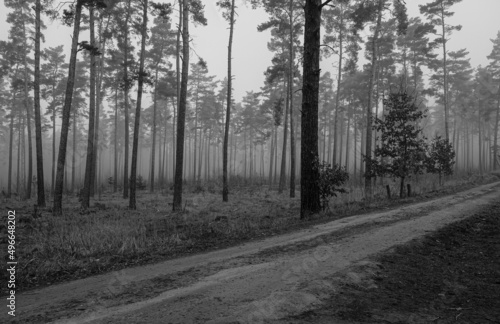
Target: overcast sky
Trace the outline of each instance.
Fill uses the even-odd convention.
[[[257,25],[267,20],[266,14],[261,10],[253,10],[241,0],[236,0],[238,7],[238,14],[234,32],[233,67],[235,97],[238,101],[248,90],[258,91],[263,84],[263,73],[269,65],[273,54],[268,52],[267,45],[270,36],[269,32],[259,33],[256,29]],[[449,20],[450,24],[459,24],[463,26],[462,30],[454,33],[449,43],[450,51],[467,48],[470,53],[471,62],[474,67],[488,64],[486,57],[491,51],[492,47],[490,39],[495,38],[500,28],[498,16],[500,12],[500,0],[465,0],[454,6],[455,16]],[[209,25],[191,28],[191,32],[193,40],[192,46],[198,55],[207,61],[210,74],[215,74],[220,80],[227,75],[227,57],[228,25],[215,4],[217,0],[201,0],[205,5],[205,14]],[[48,28],[45,32],[46,42],[42,47],[52,47],[65,43],[69,54],[70,35],[72,30],[57,23],[47,22]],[[2,0],[0,7],[0,39],[7,39],[9,26],[6,22],[7,11]],[[430,0],[406,0],[409,17],[420,16],[418,5],[430,2]],[[334,61],[322,62],[323,73],[332,68]],[[196,55],[192,53],[191,63],[197,61]],[[80,39],[88,39],[88,35],[84,32]],[[160,0],[158,2],[173,2]]]

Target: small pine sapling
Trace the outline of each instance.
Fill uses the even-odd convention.
[[[426,168],[427,172],[437,174],[439,175],[439,185],[442,185],[442,175],[449,175],[453,174],[453,169],[455,154],[454,150],[451,143],[447,140],[439,136],[435,136],[430,146],[428,151],[428,155],[426,161]]]
[[[373,127],[376,130],[381,134],[379,143],[374,152],[374,158],[364,158],[370,166],[371,172],[368,177],[381,176],[389,176],[400,179],[400,197],[404,197],[404,191],[405,179],[409,177],[413,174],[422,174],[425,165],[427,144],[423,135],[422,130],[419,126],[421,119],[425,117],[425,112],[419,110],[415,102],[414,97],[408,94],[404,90],[392,93],[384,101],[387,112],[383,119],[377,118]]]

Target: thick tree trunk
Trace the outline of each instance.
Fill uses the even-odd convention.
[[[320,69],[319,64],[320,40],[321,16],[322,6],[330,1],[326,1],[323,5],[320,0],[310,0],[305,3],[304,47],[303,62],[303,95],[302,99],[301,158],[301,206],[300,217],[305,218],[321,211],[319,192],[318,145],[318,105]]]
[[[68,78],[66,89],[65,100],[62,113],[62,122],[58,158],[54,199],[53,213],[56,215],[62,214],[62,200],[64,177],[64,173],[66,157],[67,140],[69,129],[69,124],[73,91],[74,86],[76,62],[77,49],[80,26],[80,20],[83,0],[77,0],[75,7],[75,16],[73,26],[74,26],[70,59]]]
[[[37,205],[40,207],[45,207],[45,197],[43,163],[42,127],[41,126],[40,97],[40,45],[41,33],[40,29],[41,21],[41,0],[36,0],[35,5],[35,12],[36,16],[35,25],[35,62],[34,85],[34,99],[35,121],[36,156],[37,166]]]
[[[229,137],[229,133],[231,110],[232,72],[231,67],[232,51],[232,47],[234,27],[234,11],[235,1],[233,0],[231,2],[230,17],[230,31],[228,47],[228,82],[227,93],[226,114],[224,134],[223,149],[223,185],[222,196],[224,202],[228,201],[229,190],[228,181],[228,153]]]
[[[130,192],[129,209],[136,209],[136,190],[137,168],[138,153],[140,125],[141,105],[145,72],[144,71],[145,51],[147,35],[147,31],[148,15],[147,11],[148,7],[148,0],[143,0],[143,12],[141,36],[141,46],[139,68],[138,86],[135,121],[134,126],[133,145],[132,156],[131,171]],[[155,179],[151,179],[152,183]]]
[[[183,173],[184,151],[185,120],[186,110],[187,90],[189,67],[189,30],[188,26],[189,20],[189,5],[188,0],[183,0],[182,14],[183,18],[182,29],[183,48],[182,77],[180,89],[180,100],[178,108],[177,131],[176,159],[175,170],[174,188],[173,207],[173,211],[180,211],[182,208],[182,189]]]
[[[94,163],[94,143],[95,135],[94,133],[96,120],[95,115],[95,103],[96,105],[95,96],[96,78],[95,55],[90,52],[90,91],[89,120],[86,162],[84,183],[81,205],[82,209],[86,209],[89,207],[91,186],[92,186],[92,179]],[[94,22],[95,18],[94,13],[94,8],[90,5],[89,10],[90,45],[95,47],[95,39]]]

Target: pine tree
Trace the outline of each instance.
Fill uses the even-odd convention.
[[[420,12],[426,16],[432,24],[435,24],[439,26],[441,30],[440,34],[436,32],[438,38],[433,41],[433,46],[442,46],[443,52],[442,67],[443,65],[443,94],[444,110],[445,136],[446,140],[449,140],[449,126],[448,87],[448,75],[447,70],[448,66],[447,61],[447,43],[449,39],[447,37],[455,30],[460,31],[462,27],[461,25],[453,26],[447,25],[447,19],[453,16],[455,14],[450,10],[453,5],[462,1],[463,0],[435,0],[427,4],[419,6]]]

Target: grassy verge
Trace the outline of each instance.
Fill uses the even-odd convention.
[[[415,195],[409,198],[389,200],[385,198],[385,187],[380,187],[375,193],[376,199],[369,203],[364,200],[361,188],[351,187],[348,194],[331,200],[330,211],[320,214],[315,220],[299,221],[299,201],[266,189],[262,186],[242,187],[234,190],[229,203],[222,203],[216,187],[212,184],[187,188],[185,195],[185,211],[177,213],[172,213],[170,203],[172,199],[169,193],[157,194],[139,193],[137,211],[128,210],[119,194],[105,194],[88,211],[80,211],[77,197],[68,197],[64,202],[65,214],[61,217],[53,217],[49,208],[35,210],[29,202],[5,201],[5,206],[16,209],[17,216],[16,241],[16,255],[19,261],[17,279],[18,291],[89,276],[131,266],[155,262],[194,253],[231,246],[241,242],[288,232],[331,220],[380,209],[385,209],[440,196],[467,189],[493,178],[482,178],[475,181],[450,182],[448,186],[441,188],[433,187],[432,182],[422,179],[413,191]],[[6,243],[5,228],[1,228],[2,234],[1,241],[3,247]],[[7,278],[4,270],[0,275],[2,281]]]

